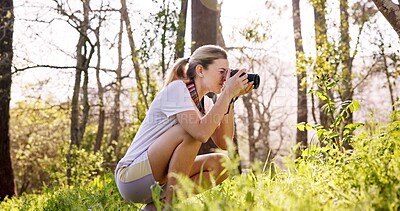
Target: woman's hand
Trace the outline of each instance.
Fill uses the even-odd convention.
[[[253,85],[254,81],[250,82],[249,81],[246,85],[245,89],[240,93],[239,92],[239,96],[244,95],[250,93],[253,89]]]
[[[229,70],[228,72],[224,90],[228,92],[232,99],[233,98],[246,94],[252,91],[253,87],[253,82],[249,83],[247,74],[246,74],[242,74],[246,72],[246,69],[240,69],[234,76],[230,77],[231,72]]]

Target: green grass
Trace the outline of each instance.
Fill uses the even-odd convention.
[[[245,175],[234,175],[220,185],[198,195],[190,196],[185,191],[179,192],[177,202],[173,204],[174,210],[310,210],[400,210],[400,122],[396,121],[383,128],[377,128],[359,135],[353,141],[354,149],[352,153],[344,154],[332,148],[321,148],[313,146],[303,152],[303,158],[295,161],[287,160],[287,169],[264,172],[254,170]],[[40,194],[30,194],[5,200],[0,206],[0,210],[139,210],[143,205],[130,203],[124,200],[119,194],[115,185],[112,172],[108,172],[103,176],[98,176],[93,180],[74,187],[69,186],[47,188]],[[185,185],[190,186],[186,180]]]

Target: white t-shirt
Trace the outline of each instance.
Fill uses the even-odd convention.
[[[147,151],[150,146],[155,140],[169,129],[178,123],[175,115],[184,111],[192,110],[199,111],[195,105],[185,84],[182,80],[177,80],[172,82],[158,93],[156,97],[151,104],[146,116],[133,140],[124,157],[119,162],[116,169],[117,170],[121,167],[128,166],[140,155],[144,152]],[[208,112],[214,104],[208,96],[204,96],[204,103],[205,111]]]

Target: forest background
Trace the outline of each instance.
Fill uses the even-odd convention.
[[[244,67],[261,76],[261,87],[240,99],[235,107],[236,126],[235,137],[236,154],[240,155],[239,170],[252,169],[270,162],[285,169],[284,158],[298,159],[305,148],[332,145],[344,150],[352,150],[351,140],[357,128],[392,122],[399,102],[400,52],[399,2],[393,1],[342,0],[338,1],[311,0],[307,1],[217,1],[207,0],[99,1],[55,0],[51,1],[19,1],[1,0],[2,39],[1,116],[1,170],[3,189],[2,197],[42,191],[45,186],[78,184],[115,168],[116,162],[123,156],[132,140],[152,100],[162,86],[166,71],[178,57],[188,57],[193,50],[204,44],[222,45],[228,52],[231,67]],[[207,153],[212,147],[209,142],[200,153]],[[6,64],[7,56],[12,55],[10,68]]]

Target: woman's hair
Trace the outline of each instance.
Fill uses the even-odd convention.
[[[193,80],[196,76],[196,65],[202,65],[207,70],[208,66],[214,62],[214,60],[221,59],[227,59],[227,53],[222,47],[214,45],[204,45],[195,50],[189,59],[180,58],[175,62],[173,66],[168,73],[165,80],[164,86],[166,86],[173,81],[179,79],[189,79]],[[185,66],[189,63],[188,67]]]
[[[186,70],[186,66],[188,62],[188,59],[180,58],[174,63],[172,67],[168,72],[165,79],[164,83],[164,87],[165,87],[170,83],[173,81],[180,79],[185,79],[186,77],[186,73],[185,75]]]

